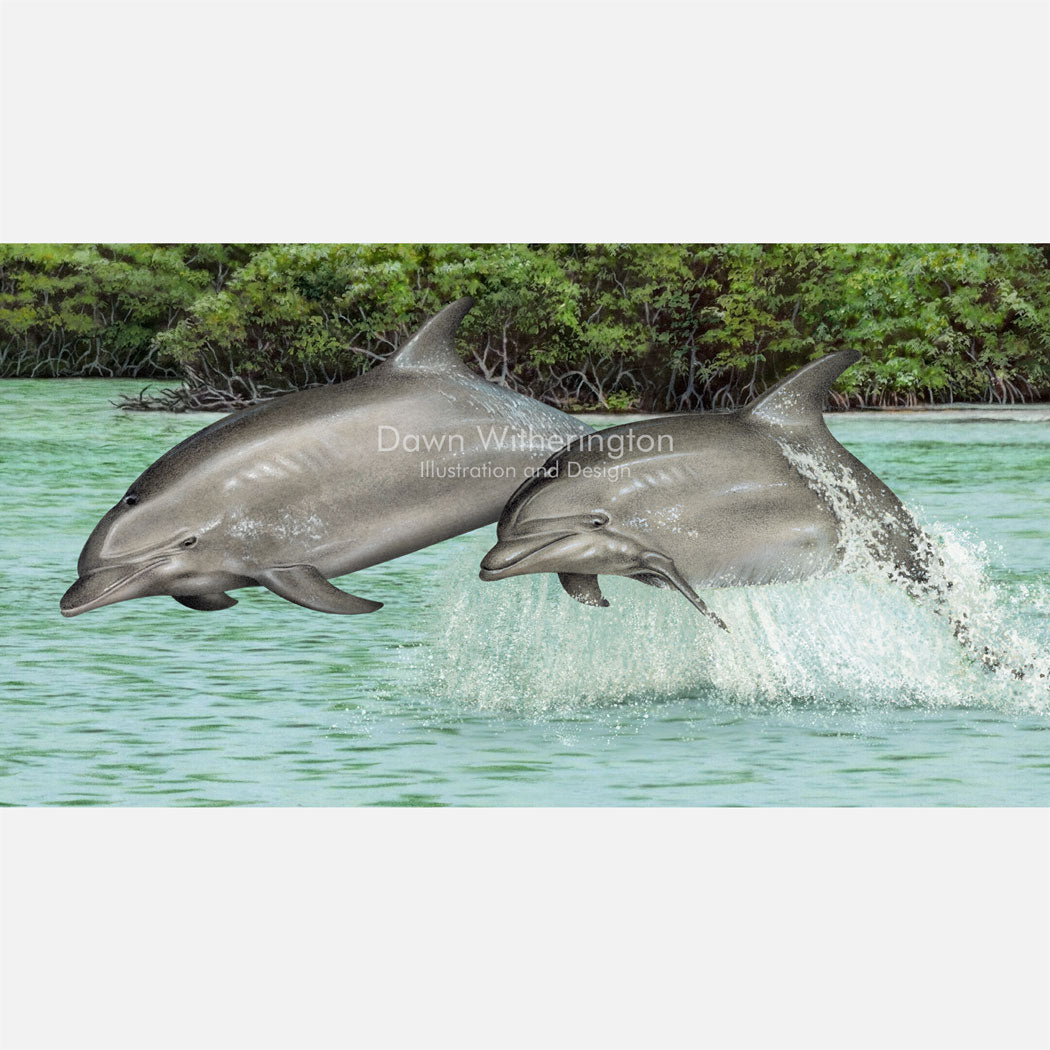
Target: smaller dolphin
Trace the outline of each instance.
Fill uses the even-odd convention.
[[[60,601],[61,613],[68,618],[109,604],[152,595],[167,595],[196,611],[222,610],[237,604],[226,591],[260,585],[290,602],[320,612],[346,614],[372,613],[381,603],[345,592],[328,581],[493,522],[524,476],[540,467],[553,451],[591,428],[555,409],[475,376],[455,353],[454,335],[473,301],[465,297],[444,308],[390,359],[353,381],[297,392],[225,417],[186,439],[151,465],[100,520],[80,553],[77,579]]]
[[[607,606],[597,581],[599,574],[626,576],[654,586],[675,589],[722,628],[727,626],[697,594],[697,589],[786,582],[826,573],[841,563],[845,529],[857,524],[866,534],[865,543],[887,566],[917,584],[926,579],[932,547],[894,492],[832,437],[821,414],[831,383],[861,355],[845,350],[808,364],[740,410],[727,413],[685,414],[615,427],[574,440],[513,494],[498,522],[498,542],[481,561],[481,579],[490,581],[530,573],[556,572],[566,592],[584,604]]]

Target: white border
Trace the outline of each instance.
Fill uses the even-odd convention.
[[[1050,851],[1045,814],[1037,811],[515,810],[461,811],[75,811],[11,812],[3,822],[3,1046],[13,1048],[178,1048],[447,1047],[453,1050],[520,1048],[800,1047],[809,1050],[880,1047],[1011,1048],[1047,1046]]]
[[[12,240],[1050,240],[1045,4],[297,4],[68,4],[36,0],[3,6],[0,236]],[[0,1038],[6,1047],[135,1047],[526,1046],[1021,1047],[1046,1046],[1048,819],[1041,812],[531,811],[374,813],[353,811],[0,813],[2,896]]]
[[[9,240],[648,240],[1050,240],[1047,47],[1050,42],[1050,11],[1045,3],[416,3],[9,3],[4,8],[2,80],[5,140],[0,235]]]

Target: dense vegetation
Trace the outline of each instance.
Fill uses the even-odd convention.
[[[893,405],[966,400],[1012,402],[1050,396],[1050,245],[775,245],[727,244],[529,245],[109,245],[0,245],[0,376],[134,376],[181,381],[134,403],[138,407],[224,407],[244,404],[288,389],[352,377],[388,355],[431,313],[464,293],[478,300],[461,331],[459,350],[480,374],[563,407],[672,410],[738,405],[802,362],[837,348],[855,347],[866,357],[839,382],[840,405]]]

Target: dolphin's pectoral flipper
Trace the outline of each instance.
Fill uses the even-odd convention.
[[[237,604],[237,600],[222,592],[210,594],[189,596],[173,596],[177,602],[191,609],[204,612],[220,610],[230,608]]]
[[[653,573],[663,578],[669,584],[682,593],[701,613],[710,618],[724,630],[729,631],[728,627],[720,617],[710,610],[685,579],[681,575],[671,559],[655,552],[647,552],[641,556],[642,563]]]
[[[610,603],[602,594],[597,579],[595,575],[572,573],[558,573],[558,577],[564,590],[572,597],[582,604],[600,607],[608,607]]]
[[[330,583],[315,566],[308,565],[295,565],[270,568],[255,575],[258,583],[286,600],[312,610],[329,613],[349,615],[370,613],[382,608],[383,604],[349,594]]]
[[[647,585],[660,589],[673,589],[671,584],[663,577],[655,573],[643,573],[633,574],[630,578]]]

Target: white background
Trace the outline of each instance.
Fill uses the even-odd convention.
[[[7,811],[0,822],[0,1041],[4,1047],[196,1048],[449,1047],[1030,1047],[1050,1045],[1050,838],[1046,811],[91,811]],[[59,4],[38,0],[3,8],[0,236],[8,240],[1050,240],[1050,21],[1045,4],[477,4]]]

